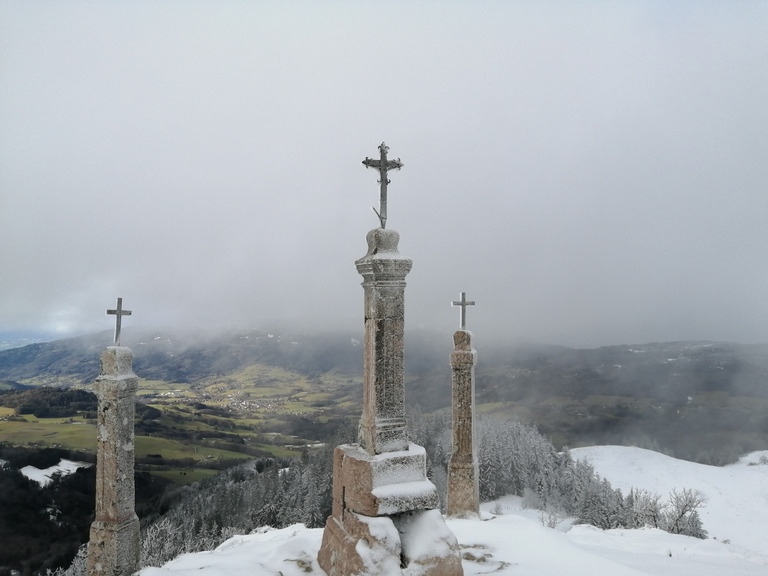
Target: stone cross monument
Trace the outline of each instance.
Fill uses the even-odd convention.
[[[108,347],[100,356],[101,370],[94,384],[94,391],[98,398],[98,425],[96,496],[95,519],[91,526],[87,554],[87,576],[129,576],[139,569],[140,535],[139,520],[135,512],[134,461],[135,457],[134,434],[135,395],[139,380],[132,370],[133,353],[130,348],[119,346],[121,315],[130,315],[130,311],[122,310],[122,299],[118,298],[117,310],[107,310],[107,314],[116,314],[115,346]]]
[[[333,508],[324,531],[318,562],[328,576],[374,575],[458,576],[463,574],[457,540],[446,526],[438,507],[439,501],[435,486],[426,478],[426,454],[424,449],[407,440],[404,406],[404,303],[405,277],[411,269],[412,261],[398,252],[399,233],[384,227],[386,220],[386,170],[403,166],[398,160],[395,165],[386,160],[387,147],[381,143],[381,161],[366,160],[363,164],[379,168],[382,180],[382,201],[379,216],[381,226],[367,234],[368,252],[354,264],[363,278],[365,326],[363,412],[360,422],[360,443],[337,446],[334,452],[333,473]],[[430,546],[424,546],[425,533],[429,535]]]
[[[453,334],[454,349],[450,357],[452,372],[452,454],[450,458],[448,471],[447,512],[449,516],[464,517],[478,516],[479,512],[479,476],[475,438],[475,393],[474,370],[476,363],[476,352],[472,347],[472,333],[466,330],[466,306],[475,305],[474,301],[467,301],[465,292],[460,292],[461,300],[452,302],[452,306],[461,306],[460,329]]]

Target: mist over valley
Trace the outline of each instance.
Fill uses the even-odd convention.
[[[600,444],[627,444],[658,449],[680,458],[715,464],[732,462],[743,453],[768,446],[768,345],[703,342],[680,342],[621,345],[584,349],[519,343],[506,345],[477,339],[476,398],[480,413],[514,417],[534,425],[558,447]],[[134,372],[140,377],[139,404],[161,410],[215,411],[217,419],[237,421],[250,413],[262,417],[261,431],[294,435],[313,441],[326,441],[342,424],[356,426],[362,398],[362,347],[357,333],[240,331],[213,335],[204,333],[139,332],[127,329],[123,343],[135,351]],[[107,332],[0,351],[0,386],[8,390],[45,386],[85,388],[99,375],[98,357],[110,337]],[[406,404],[423,413],[445,411],[450,407],[450,337],[416,331],[406,337]]]

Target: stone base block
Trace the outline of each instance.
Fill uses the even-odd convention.
[[[479,475],[477,462],[472,459],[465,461],[453,457],[449,463],[447,489],[447,512],[448,516],[464,518],[479,516]]]
[[[447,526],[438,510],[421,510],[392,516],[368,517],[347,511],[342,520],[332,517],[328,519],[318,557],[318,563],[328,576],[463,576],[458,542]]]
[[[317,561],[329,576],[459,576],[463,574],[457,540],[447,527],[439,511],[436,487],[426,478],[426,453],[422,447],[410,443],[408,450],[372,456],[356,444],[338,446],[334,452],[333,487],[333,512],[326,525]]]
[[[409,512],[394,516],[392,520],[400,535],[403,563],[403,574],[410,576],[463,576],[463,569],[461,563],[461,557],[457,539],[447,526],[438,509]]]
[[[426,454],[424,448],[410,443],[408,451],[390,452],[373,456],[356,444],[337,446],[334,455],[334,474],[333,481],[334,503],[334,515],[338,517],[341,510],[347,510],[368,516],[390,515],[409,511],[437,508],[439,501],[436,488],[426,477]]]
[[[134,517],[121,523],[114,522],[94,521],[90,529],[90,536],[87,551],[86,573],[90,576],[129,576],[139,569],[140,541],[140,526],[138,517]]]
[[[395,575],[401,573],[401,548],[399,535],[391,520],[387,517],[366,517],[347,511],[342,521],[332,516],[327,521],[320,550],[318,554],[318,563],[328,576],[352,576]]]

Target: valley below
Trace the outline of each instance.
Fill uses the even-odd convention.
[[[705,342],[681,342],[614,346],[585,350],[528,344],[504,345],[479,341],[476,374],[477,411],[484,415],[516,418],[535,426],[559,448],[612,443],[654,448],[679,458],[720,465],[735,461],[742,454],[768,446],[768,346]],[[163,464],[214,470],[233,458],[295,456],[314,444],[326,442],[343,430],[357,427],[362,401],[362,347],[352,334],[281,334],[255,331],[177,336],[158,332],[125,335],[125,343],[134,351],[134,371],[139,378],[136,415],[137,463],[152,469]],[[98,375],[98,359],[108,335],[99,334],[0,351],[0,442],[16,445],[58,447],[89,452],[94,450],[95,396],[87,407],[83,396]],[[429,334],[410,334],[406,344],[406,405],[417,414],[438,414],[450,409],[450,342]],[[63,390],[75,395],[65,399]]]
[[[246,459],[285,462],[342,442],[355,441],[362,400],[362,347],[353,334],[295,334],[255,331],[177,336],[168,332],[124,333],[123,341],[134,353],[133,369],[139,378],[135,416],[137,512],[142,519],[162,514],[185,485],[203,480]],[[768,448],[768,346],[705,342],[650,343],[580,350],[544,345],[487,343],[477,338],[476,399],[479,419],[516,419],[535,426],[557,449],[610,444],[649,448],[680,459],[715,465],[730,464],[746,453]],[[93,510],[94,465],[57,478],[46,488],[35,488],[19,477],[22,467],[49,468],[63,459],[95,463],[97,401],[90,388],[99,373],[99,356],[110,336],[104,333],[0,350],[0,454],[6,516],[0,522],[4,535],[17,541],[21,557],[39,547],[38,537],[59,542],[56,554],[38,560],[37,567],[71,556],[85,539]],[[406,339],[406,402],[409,427],[416,433],[427,419],[447,429],[450,424],[450,339],[416,332]],[[22,502],[33,507],[47,500],[68,499],[52,534],[48,527],[36,537],[18,530],[19,518],[34,526],[33,513],[20,511]],[[450,451],[450,438],[434,439],[438,451]]]

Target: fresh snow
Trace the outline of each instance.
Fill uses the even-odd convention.
[[[764,532],[768,525],[768,451],[755,452],[741,459],[738,463],[723,467],[708,466],[675,459],[659,453],[634,447],[605,446],[573,449],[571,453],[574,459],[582,459],[591,463],[599,474],[607,479],[614,488],[620,488],[625,495],[632,488],[640,488],[660,494],[664,500],[674,488],[679,492],[685,488],[699,490],[708,500],[698,513],[709,538],[735,543],[768,556],[768,535]],[[765,464],[760,465],[762,457]]]
[[[422,507],[434,506],[437,501],[437,496],[435,485],[427,479],[418,481],[404,482],[380,486],[373,488],[372,493],[378,501],[378,509],[380,514],[393,514],[398,512],[403,509],[403,504],[411,503],[412,508],[416,508],[418,503],[422,503]],[[424,504],[424,503],[432,502],[432,504]]]
[[[768,524],[768,463],[768,451],[753,453],[733,465],[721,468],[680,461],[651,451],[626,447],[608,446],[572,450],[574,458],[588,460],[599,474],[624,491],[632,487],[660,493],[665,499],[671,489],[699,489],[707,498],[706,506],[700,512],[705,529],[709,531],[710,539],[704,540],[671,534],[655,529],[603,531],[594,527],[561,522],[553,530],[539,511],[523,509],[519,497],[507,497],[481,506],[481,517],[477,519],[448,519],[447,524],[456,536],[462,551],[465,576],[491,574],[513,576],[593,576],[598,573],[616,576],[766,576],[768,572],[768,539],[765,535]],[[139,576],[243,576],[262,575],[303,576],[307,574],[323,575],[316,561],[324,530],[295,525],[284,529],[261,529],[249,535],[233,537],[211,552],[183,555],[160,568],[144,568]],[[423,544],[428,547],[431,534],[425,529]]]
[[[74,473],[79,468],[84,467],[86,468],[92,465],[88,463],[72,461],[67,459],[61,459],[58,464],[43,470],[30,465],[20,469],[21,473],[28,478],[37,482],[42,486],[48,485],[52,480],[54,474],[59,473],[64,476]]]

